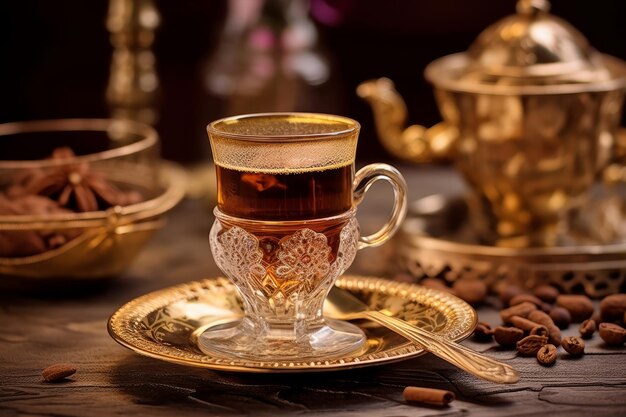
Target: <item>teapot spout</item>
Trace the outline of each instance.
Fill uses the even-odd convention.
[[[429,162],[446,158],[454,138],[445,124],[440,123],[428,129],[420,125],[411,125],[405,129],[408,113],[405,102],[396,90],[392,81],[387,77],[363,82],[357,88],[357,95],[370,104],[373,112],[377,133],[381,142],[387,151],[396,157],[411,162]]]

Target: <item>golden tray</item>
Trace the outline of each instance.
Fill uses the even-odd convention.
[[[626,215],[624,199],[612,191],[603,190],[572,216],[569,233],[573,240],[566,245],[554,247],[506,248],[481,244],[471,226],[468,206],[462,196],[432,195],[413,202],[406,220],[396,237],[395,248],[396,266],[420,280],[427,277],[439,278],[451,283],[460,278],[472,278],[484,280],[490,287],[502,280],[512,281],[529,288],[548,283],[567,293],[585,293],[593,297],[599,297],[618,292],[624,292],[626,285]]]
[[[37,281],[52,279],[73,280],[94,279],[112,277],[119,274],[126,269],[155,231],[162,227],[165,221],[162,215],[174,207],[184,197],[186,185],[186,174],[182,167],[170,162],[161,162],[160,167],[161,192],[154,198],[138,203],[122,207],[113,207],[105,211],[59,214],[40,216],[33,215],[9,216],[0,216],[0,230],[41,230],[84,229],[83,233],[61,247],[32,256],[9,258],[0,258],[0,277],[5,281],[12,277],[22,281],[27,279]]]
[[[226,371],[267,373],[272,372],[314,372],[349,369],[398,361],[423,354],[424,350],[389,330],[372,323],[363,321],[356,323],[367,335],[367,343],[362,350],[349,356],[330,359],[322,358],[300,362],[296,361],[274,362],[222,359],[206,355],[197,348],[197,337],[208,328],[235,320],[243,314],[241,300],[234,286],[225,278],[211,278],[167,288],[147,294],[129,302],[114,313],[108,322],[108,330],[112,338],[125,347],[137,353],[157,359],[182,365]],[[472,333],[477,321],[476,312],[465,302],[449,294],[413,284],[400,283],[379,278],[347,275],[340,277],[336,285],[349,291],[364,301],[373,309],[387,308],[398,312],[397,317],[454,341],[461,341]]]

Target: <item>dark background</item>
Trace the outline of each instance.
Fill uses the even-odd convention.
[[[411,121],[429,125],[438,121],[439,117],[430,87],[423,79],[422,71],[429,62],[443,55],[464,50],[485,27],[515,10],[515,0],[325,0],[346,9],[343,21],[331,27],[317,21],[321,45],[333,64],[333,77],[337,82],[333,97],[328,97],[327,109],[359,120],[363,126],[358,158],[365,160],[390,158],[376,141],[370,109],[353,92],[360,81],[383,76],[391,77],[409,105]],[[108,2],[104,0],[4,0],[0,6],[0,121],[74,117],[107,117],[109,113],[104,97],[112,51],[105,25]],[[162,17],[154,48],[161,85],[160,118],[156,126],[162,136],[164,157],[185,162],[198,162],[209,158],[204,128],[207,122],[222,116],[202,87],[202,70],[214,49],[227,9],[225,0],[159,0],[157,4]],[[553,0],[552,12],[568,21],[582,32],[598,50],[626,59],[626,0]],[[313,106],[299,110],[324,111],[324,103]]]

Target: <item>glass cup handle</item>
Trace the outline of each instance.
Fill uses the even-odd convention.
[[[387,164],[380,163],[376,163],[365,166],[356,173],[353,185],[353,197],[356,205],[360,204],[366,193],[373,183],[379,180],[384,180],[390,183],[393,189],[394,195],[394,204],[392,213],[390,217],[383,227],[378,231],[370,235],[359,237],[358,249],[378,246],[382,244],[392,237],[400,226],[406,215],[407,209],[407,185],[401,173],[395,168]]]

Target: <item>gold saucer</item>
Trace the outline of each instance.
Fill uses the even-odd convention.
[[[234,286],[225,278],[211,278],[179,285],[150,293],[130,301],[113,314],[108,323],[108,330],[113,339],[125,347],[145,356],[185,365],[225,371],[248,372],[315,372],[348,369],[392,362],[423,354],[424,350],[389,330],[365,321],[356,323],[367,335],[367,343],[362,350],[345,357],[299,361],[272,362],[223,359],[206,355],[199,350],[196,343],[197,336],[208,328],[235,320],[242,315],[241,301]],[[336,285],[349,291],[364,301],[373,309],[387,309],[399,312],[397,317],[454,341],[462,340],[471,334],[476,324],[477,316],[473,308],[463,301],[449,294],[412,284],[401,283],[378,278],[347,275],[340,278]]]

